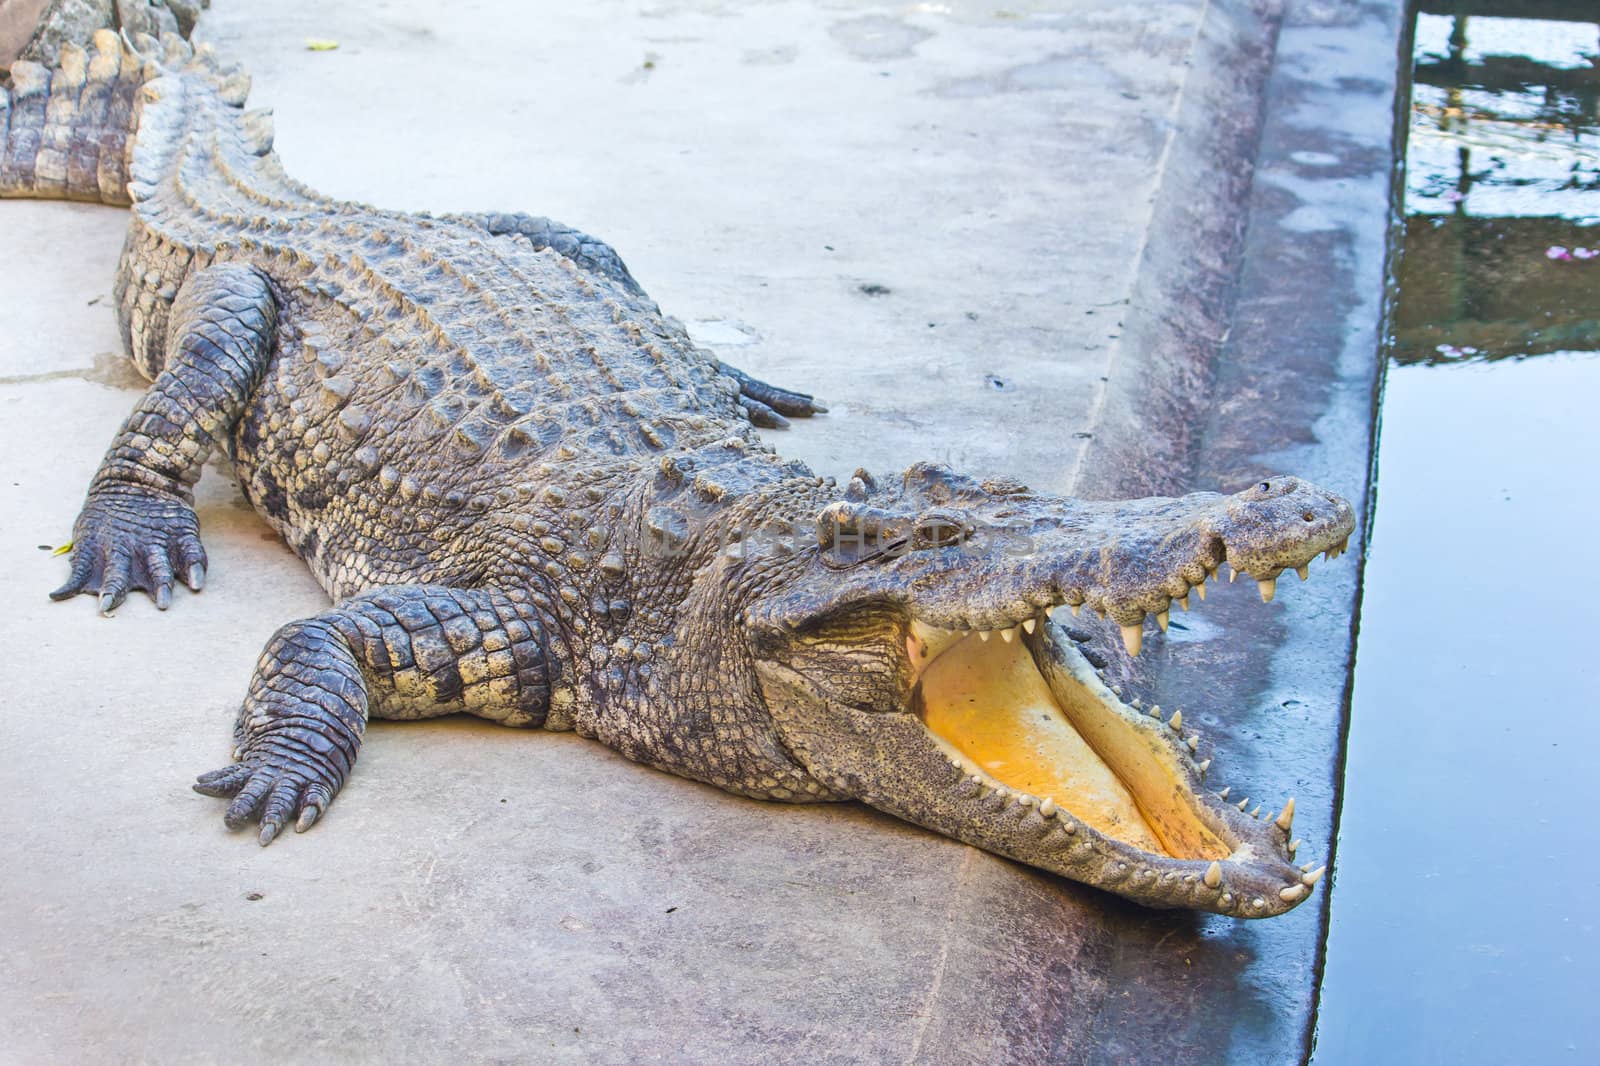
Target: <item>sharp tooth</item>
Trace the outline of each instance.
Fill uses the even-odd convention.
[[[988,642],[992,635],[990,631],[985,630],[981,630],[977,632],[979,637],[982,642]]]
[[[1135,697],[1131,704],[1132,707],[1136,709],[1142,709],[1142,699],[1139,697]]]
[[[1001,638],[1008,644],[1013,642],[1016,637],[1016,633],[1015,626],[1001,631]]]
[[[1207,594],[1207,587],[1204,580],[1194,589],[1198,594],[1201,601],[1205,601]]]
[[[1151,717],[1159,719],[1161,716],[1161,709],[1159,704],[1155,704],[1150,708],[1149,713]]]
[[[1039,812],[1046,817],[1051,816],[1056,810],[1056,805],[1053,799],[1049,797],[1044,797],[1039,804]]]
[[[1198,735],[1192,735],[1187,738],[1186,743],[1191,753],[1196,753],[1198,748],[1199,739]]]
[[[1230,567],[1229,583],[1235,582],[1240,571]]]
[[[1120,627],[1123,641],[1130,656],[1137,657],[1142,647],[1142,625],[1124,625]]]
[[[1302,838],[1291,841],[1287,846],[1287,850],[1292,856],[1294,853],[1303,842]]]
[[[1303,873],[1308,872],[1314,867],[1314,861],[1309,861],[1306,863],[1301,865],[1300,868]]]
[[[1295,810],[1295,801],[1291,796],[1286,803],[1285,807],[1275,820],[1275,824],[1286,833],[1290,830]]]
[[[1236,805],[1239,811],[1243,812],[1248,804],[1249,800],[1249,797],[1245,797]]]
[[[1219,799],[1226,800],[1231,792],[1231,786],[1226,786],[1218,793]]]
[[[1209,887],[1215,889],[1220,885],[1221,879],[1221,870],[1220,863],[1216,861],[1212,861],[1205,872],[1203,879],[1205,884]]]
[[[1262,804],[1257,804],[1257,806],[1252,810],[1250,812],[1251,817],[1259,819],[1262,808]]]
[[[1302,884],[1296,884],[1280,890],[1279,894],[1281,899],[1286,902],[1293,903],[1301,899],[1307,892],[1307,888]]]
[[[1326,871],[1325,865],[1312,871],[1303,874],[1301,880],[1304,885],[1308,887],[1314,885],[1319,881]]]
[[[1026,620],[1021,624],[1026,633],[1031,634],[1035,632],[1037,623],[1037,619],[1031,618]]]
[[[1169,623],[1169,611],[1161,611],[1156,614],[1157,623],[1162,632],[1167,632]]]
[[[1081,608],[1081,604],[1069,604],[1070,610],[1073,617],[1078,617]]]
[[[1299,578],[1302,582],[1309,580],[1309,565],[1302,565],[1295,570]]]
[[[1187,593],[1176,601],[1182,611],[1187,612],[1190,610],[1190,606]]]
[[[1181,728],[1182,720],[1181,710],[1175,710],[1173,714],[1167,723],[1172,730],[1177,731]]]
[[[1200,763],[1198,769],[1202,776],[1207,773],[1212,762],[1209,758]]]
[[[1258,586],[1262,603],[1270,603],[1273,599],[1275,595],[1276,579],[1263,579],[1258,581]]]

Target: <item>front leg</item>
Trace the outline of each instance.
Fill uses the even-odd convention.
[[[71,576],[51,596],[59,601],[82,592],[98,593],[100,612],[110,615],[132,589],[147,590],[161,610],[169,605],[175,572],[196,592],[204,583],[206,560],[193,507],[193,491],[208,457],[218,448],[227,449],[235,426],[270,357],[278,314],[267,279],[248,265],[213,266],[189,276],[173,305],[164,369],[124,425],[92,481],[85,506],[74,525]]]
[[[235,726],[235,764],[201,775],[193,787],[204,795],[233,798],[223,819],[232,830],[259,820],[259,843],[268,845],[292,819],[298,832],[311,827],[332,802],[354,766],[368,717],[412,719],[464,712],[519,726],[545,725],[551,685],[558,673],[542,623],[529,604],[506,592],[428,586],[394,586],[352,598],[330,612],[281,627],[264,649]]]

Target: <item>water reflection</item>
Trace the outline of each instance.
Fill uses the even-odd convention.
[[[1394,359],[1404,364],[1522,357],[1600,345],[1600,24],[1419,15],[1400,280],[1403,298],[1394,317]]]
[[[1423,15],[1419,19],[1400,293],[1384,406],[1375,526],[1369,540],[1345,779],[1314,1059],[1319,1064],[1600,1062],[1600,1033],[1589,1019],[1600,978],[1600,920],[1589,901],[1600,884],[1600,788],[1592,737],[1600,724],[1600,672],[1588,626],[1587,567],[1600,517],[1594,422],[1600,396],[1600,160],[1597,150],[1596,86],[1600,84],[1600,25]],[[1500,9],[1573,7],[1569,0],[1526,0]],[[1582,8],[1600,19],[1600,0]]]

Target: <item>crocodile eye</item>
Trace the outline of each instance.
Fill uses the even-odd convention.
[[[1259,488],[1264,492],[1269,492],[1271,488],[1271,483],[1265,481],[1260,484]]]
[[[959,545],[971,534],[971,528],[964,516],[945,512],[932,512],[919,518],[913,530],[912,545],[913,549],[933,549]]]

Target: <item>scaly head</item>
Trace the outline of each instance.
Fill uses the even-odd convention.
[[[1248,918],[1281,914],[1308,896],[1319,875],[1293,865],[1292,800],[1280,811],[1256,818],[1202,786],[1206,768],[1179,714],[1147,713],[1113,693],[1049,614],[1054,607],[1089,607],[1119,624],[1130,652],[1137,654],[1148,615],[1164,626],[1171,603],[1199,592],[1224,562],[1258,580],[1266,600],[1279,573],[1343,551],[1355,524],[1348,502],[1293,477],[1272,477],[1236,494],[1100,503],[1036,494],[1008,481],[977,482],[925,464],[909,470],[898,486],[879,488],[863,474],[817,517],[817,546],[799,570],[749,603],[743,615],[765,701],[786,749],[829,788],[936,831],[1153,906],[1196,908]]]

